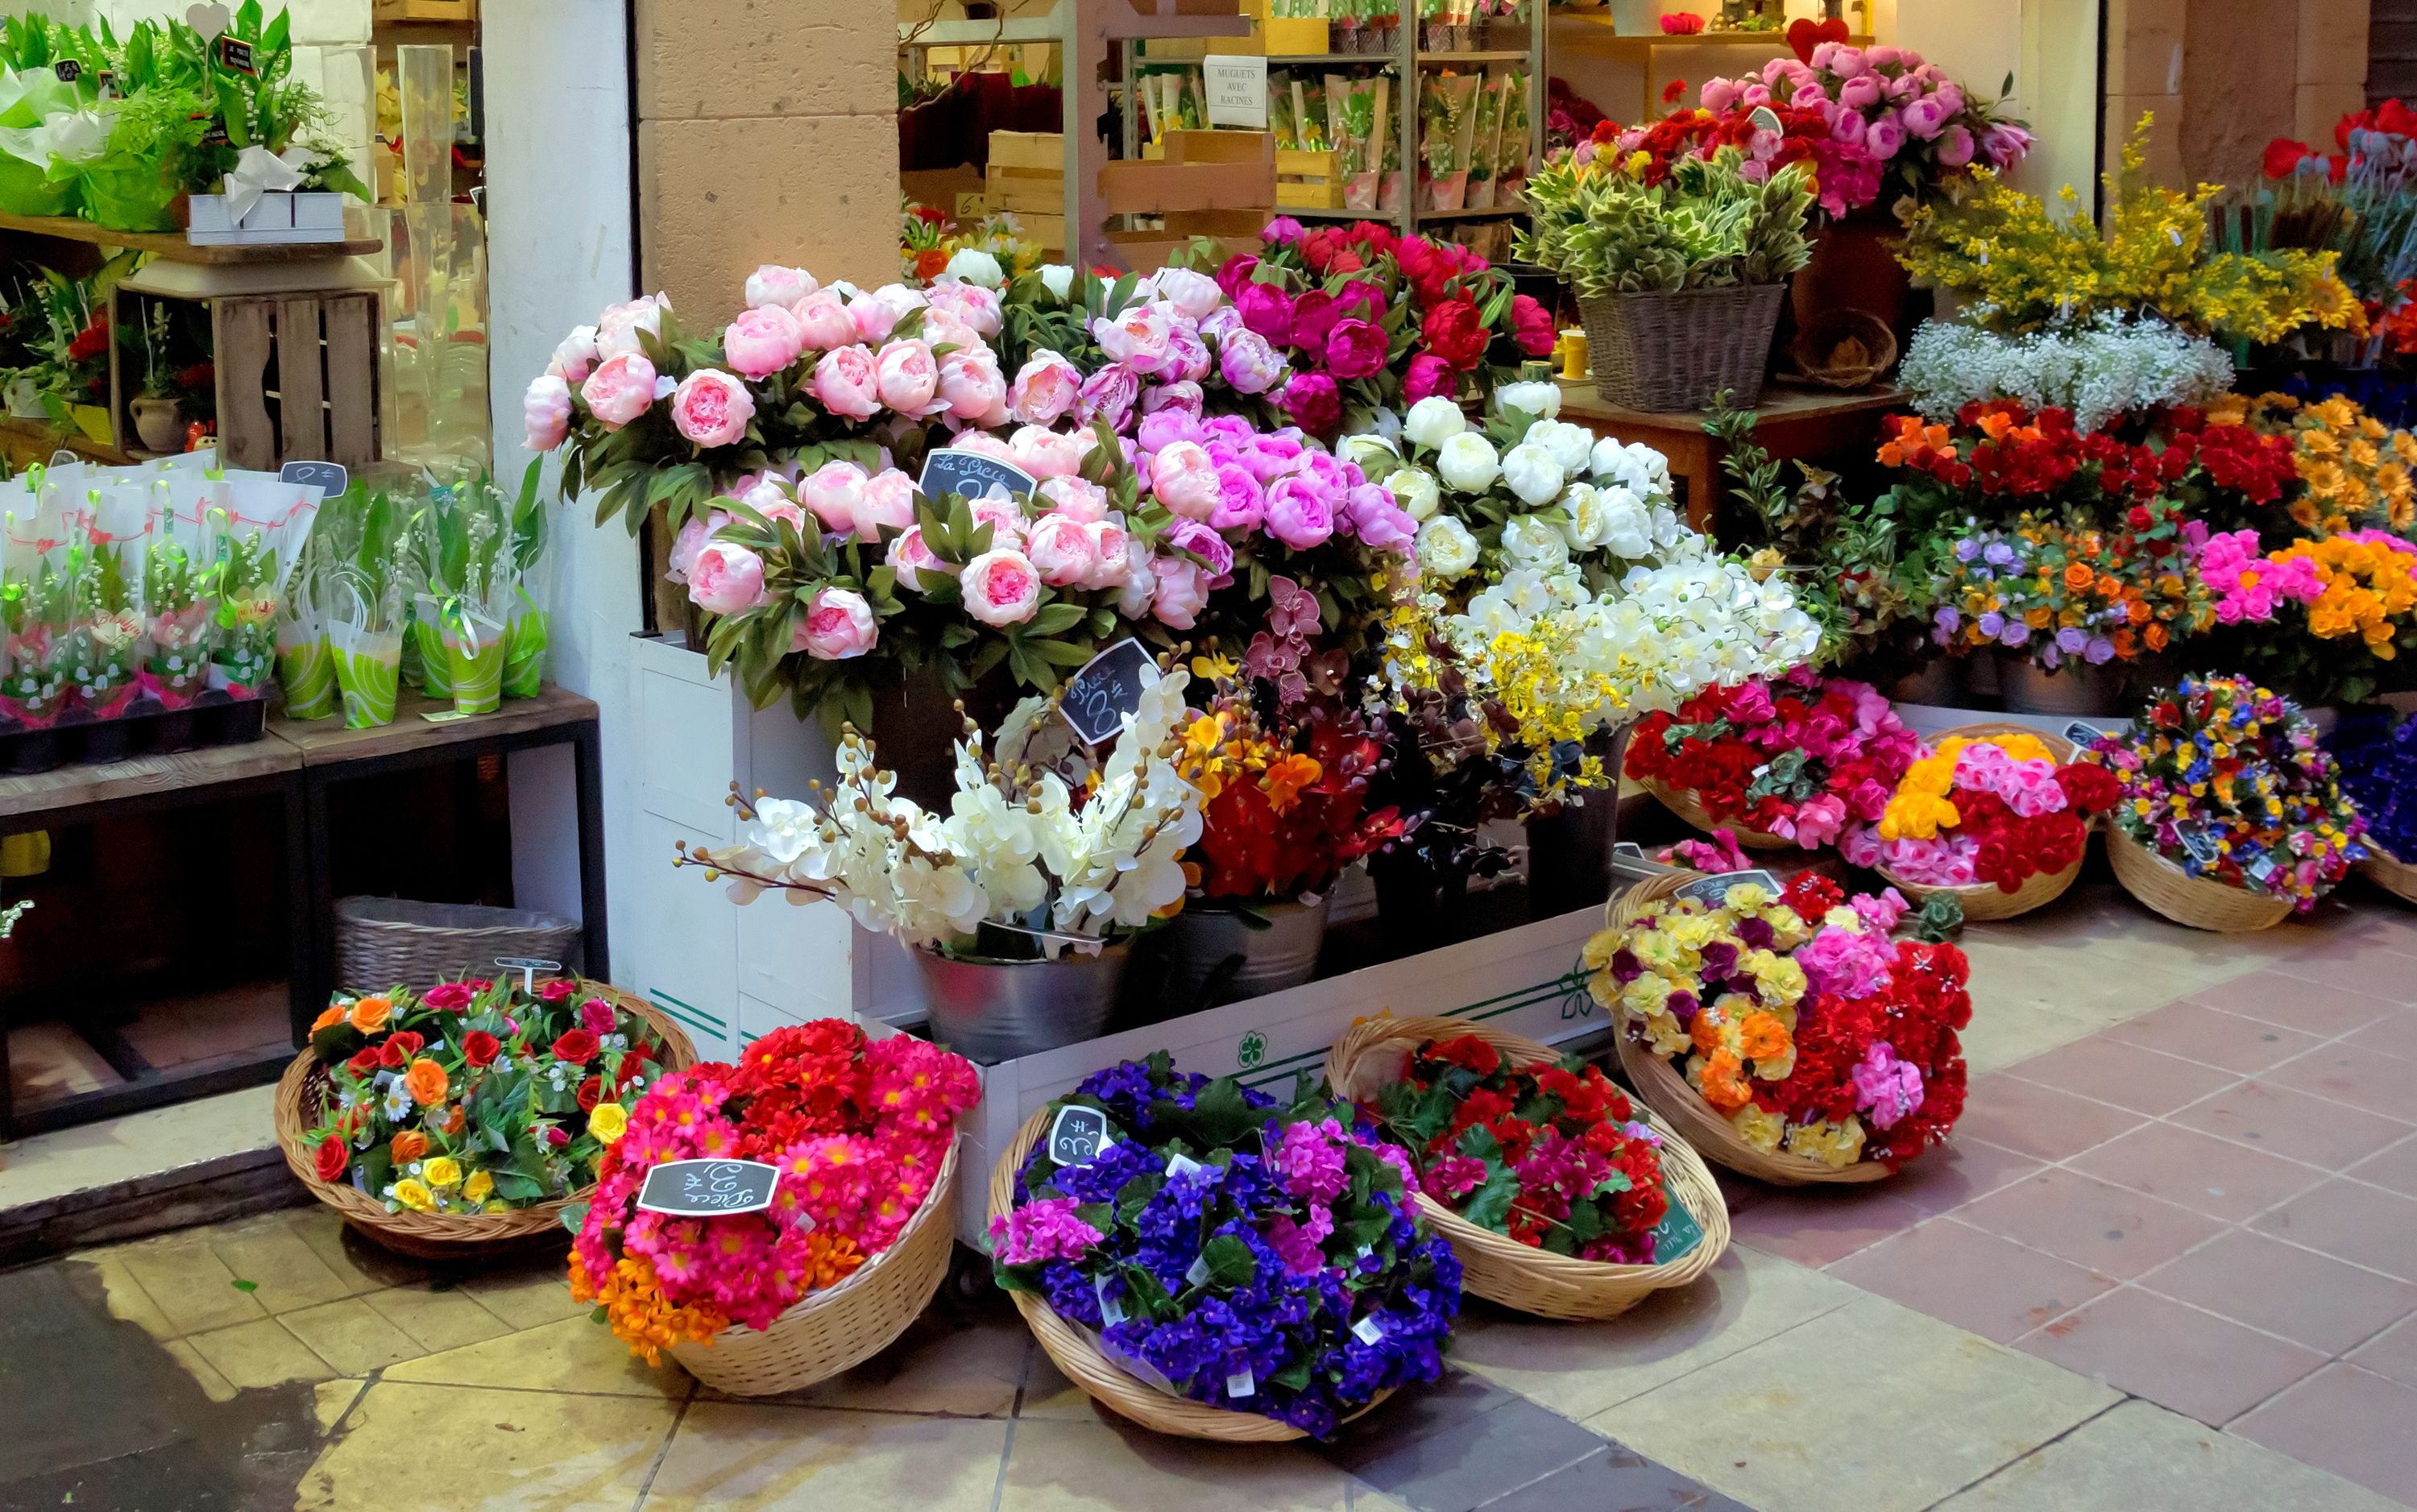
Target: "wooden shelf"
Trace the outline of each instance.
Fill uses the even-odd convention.
[[[324,766],[339,763],[382,759],[456,742],[526,732],[598,718],[596,703],[549,682],[534,699],[504,701],[494,713],[431,722],[424,715],[451,711],[451,700],[433,700],[405,687],[393,722],[361,730],[345,729],[340,717],[305,722],[278,718],[267,721],[268,738],[295,750],[302,766]]]
[[[265,738],[244,744],[208,748],[170,754],[147,754],[114,763],[60,767],[45,773],[0,778],[0,818],[48,812],[298,772],[303,764],[301,752],[287,742]]]
[[[225,246],[195,246],[180,233],[141,233],[112,230],[74,218],[29,217],[0,213],[0,230],[151,252],[163,261],[213,265],[282,264],[370,254],[382,249],[383,242],[372,238],[303,244]]]

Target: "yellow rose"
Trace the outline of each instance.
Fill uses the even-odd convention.
[[[396,1184],[393,1194],[395,1201],[403,1206],[418,1212],[433,1211],[435,1205],[432,1192],[420,1180],[407,1178]]]
[[[624,1108],[616,1103],[600,1103],[588,1114],[588,1129],[603,1143],[609,1145],[616,1142],[626,1130],[629,1118]]]
[[[464,1186],[463,1194],[465,1200],[475,1203],[484,1202],[492,1193],[494,1183],[492,1175],[483,1169],[471,1173]]]
[[[422,1176],[427,1185],[435,1188],[449,1188],[461,1183],[464,1174],[458,1161],[448,1157],[439,1157],[429,1160],[423,1165]]]

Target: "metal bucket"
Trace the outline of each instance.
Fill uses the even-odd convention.
[[[1253,905],[1250,911],[1268,922],[1265,929],[1253,929],[1235,910],[1191,902],[1172,921],[1178,951],[1175,990],[1192,1010],[1264,995],[1302,984],[1315,975],[1327,926],[1330,894],[1311,905],[1296,901]]]
[[[2008,655],[1998,658],[2000,694],[2008,712],[2048,715],[2111,716],[2120,712],[2122,677],[2121,670],[2071,660],[2052,673],[2040,667],[2027,656]]]
[[[986,1066],[1098,1037],[1106,1031],[1130,956],[1130,945],[1119,941],[1091,957],[1070,950],[1057,960],[951,960],[926,949],[913,953],[922,975],[932,1039]]]

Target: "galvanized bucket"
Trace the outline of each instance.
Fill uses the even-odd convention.
[[[980,1064],[990,1065],[1098,1037],[1106,1031],[1130,957],[1130,944],[1120,941],[1091,956],[1070,949],[1056,960],[952,960],[929,950],[917,950],[933,1039]]]
[[[1264,995],[1302,984],[1315,975],[1327,925],[1329,900],[1323,896],[1314,904],[1294,901],[1251,905],[1250,912],[1267,922],[1264,929],[1252,928],[1237,910],[1191,901],[1172,921],[1178,956],[1175,979],[1177,990],[1193,1009]],[[1199,1001],[1205,986],[1210,988],[1206,1002]]]

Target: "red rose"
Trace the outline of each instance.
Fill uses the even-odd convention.
[[[577,983],[570,978],[555,978],[540,984],[535,989],[535,994],[540,1001],[550,1005],[557,1005],[570,997],[576,990]]]
[[[1320,228],[1302,236],[1299,245],[1303,263],[1312,271],[1324,273],[1331,260],[1341,249],[1341,239],[1331,228]]]
[[[1428,312],[1421,329],[1422,346],[1458,371],[1473,370],[1488,341],[1474,303],[1463,297],[1435,305]]]
[[[581,1005],[579,1011],[580,1025],[600,1037],[614,1032],[616,1021],[613,1005],[601,998],[592,998]]]
[[[474,1030],[465,1035],[463,1045],[465,1060],[471,1067],[483,1067],[492,1064],[499,1053],[500,1042],[495,1036],[485,1031]]]
[[[491,989],[495,984],[490,979],[474,977],[465,979],[462,984],[474,992],[483,992]]]
[[[544,1131],[548,1144],[555,1148],[565,1147],[570,1142],[570,1135],[559,1126],[550,1126]]]
[[[565,1033],[553,1043],[552,1052],[555,1057],[568,1064],[584,1065],[595,1057],[599,1050],[597,1036],[584,1029],[574,1029]]]
[[[363,1049],[346,1063],[346,1070],[356,1078],[367,1077],[379,1068],[382,1063],[380,1052],[375,1047]]]
[[[1550,310],[1527,295],[1515,295],[1512,304],[1513,334],[1520,348],[1529,355],[1540,357],[1549,355],[1556,342],[1556,334]]]
[[[601,1096],[600,1079],[592,1075],[580,1084],[575,1095],[578,1108],[584,1112],[591,1111],[597,1105]]]
[[[320,1180],[330,1183],[338,1182],[343,1175],[349,1163],[349,1150],[343,1140],[333,1135],[322,1140],[313,1152],[314,1171]]]

